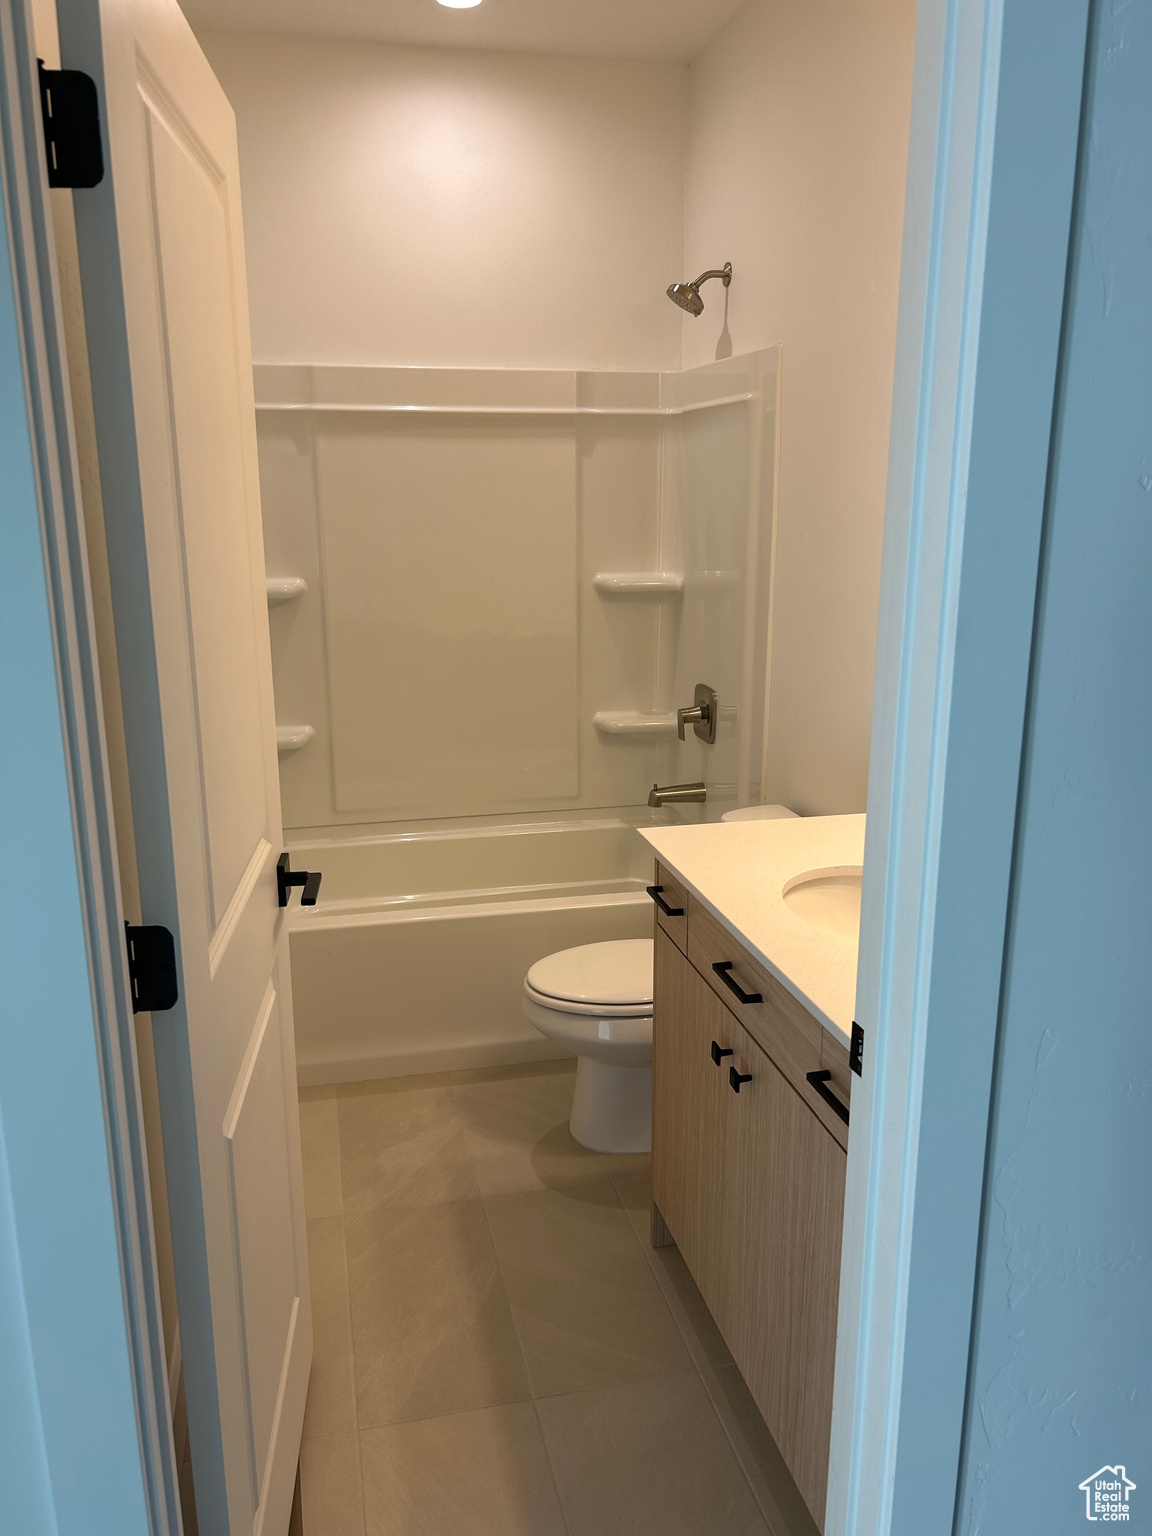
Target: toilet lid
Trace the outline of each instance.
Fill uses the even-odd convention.
[[[653,993],[653,939],[635,939],[594,943],[554,953],[536,962],[527,973],[527,985],[535,993],[565,1002],[616,1007],[651,1005]]]

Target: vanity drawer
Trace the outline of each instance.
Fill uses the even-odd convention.
[[[811,1110],[842,1147],[846,1148],[848,1127],[817,1085],[809,1081],[809,1074],[833,1069],[824,1059],[826,1030],[812,1014],[725,929],[697,899],[688,897],[688,957],[697,971],[754,1039],[765,1050]],[[822,1086],[844,1102],[839,1062],[835,1068],[836,1083],[829,1081]],[[759,994],[757,1001],[742,1002],[740,994],[752,998]],[[847,1051],[842,1066],[847,1071]]]
[[[850,1109],[851,1098],[852,1072],[849,1068],[849,1048],[827,1030],[822,1028],[821,1069],[832,1074],[824,1085],[826,1091],[846,1109]],[[847,1150],[848,1126],[833,1107],[825,1100],[822,1106],[822,1117],[842,1146]],[[834,1115],[832,1119],[824,1118],[830,1113]]]
[[[647,888],[655,906],[657,923],[684,953],[688,952],[687,934],[688,930],[688,894],[686,889],[662,864],[656,863],[654,884]]]
[[[836,1038],[828,1031],[824,1029],[822,1047],[822,1067],[833,1074],[828,1086],[845,1105],[850,1105],[852,1089],[853,1075],[849,1063],[849,1047]]]

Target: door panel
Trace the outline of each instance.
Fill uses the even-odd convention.
[[[223,1129],[227,1150],[232,1215],[235,1238],[245,1367],[249,1385],[248,1439],[254,1484],[259,1487],[265,1470],[298,1318],[300,1289],[290,1189],[282,1171],[291,1164],[291,1131],[285,1111],[286,1076],[278,995],[269,983]]]
[[[250,596],[253,582],[248,548],[240,400],[237,389],[234,274],[232,270],[224,177],[186,124],[175,122],[142,83],[156,243],[157,286],[162,298],[197,292],[197,304],[164,304],[165,373],[174,424],[180,534],[186,574],[186,596],[205,825],[212,928],[218,924],[240,882],[256,844],[267,833],[268,809],[264,792],[259,687],[256,669],[236,666],[236,658],[255,654],[256,640]]]
[[[715,1065],[711,1056],[711,1041],[728,1048],[732,1026],[724,1009],[664,931],[657,926],[655,941],[653,1072],[653,1189],[655,1202],[721,1329],[728,1288],[720,1248],[724,1222],[725,1107],[722,1096],[728,1058]]]
[[[153,1019],[176,1269],[178,1309],[199,1524],[206,1536],[284,1536],[289,1517],[311,1353],[311,1341],[287,937],[276,891],[275,862],[281,837],[235,126],[230,108],[174,0],[59,0],[63,61],[95,78],[106,120],[108,174],[100,187],[75,197],[144,921],[163,923],[176,935],[181,994],[177,1008]]]

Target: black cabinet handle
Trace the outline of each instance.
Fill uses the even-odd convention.
[[[741,1085],[752,1080],[752,1074],[741,1074],[734,1065],[729,1069],[729,1080],[731,1088],[734,1092],[739,1093]]]
[[[836,1097],[827,1086],[832,1077],[831,1071],[827,1070],[808,1072],[805,1079],[845,1124],[849,1124],[850,1116],[849,1108]]]
[[[662,897],[663,886],[652,885],[646,887],[647,893],[665,915],[671,917],[684,916],[684,909],[680,907],[671,907]]]
[[[745,1005],[762,1003],[762,993],[746,993],[732,977],[730,973],[733,967],[733,962],[729,961],[713,963],[712,968],[729,990],[733,992],[741,1003]]]
[[[714,1064],[720,1065],[722,1058],[733,1055],[733,1050],[729,1048],[722,1048],[717,1041],[712,1040],[711,1045],[711,1056]]]
[[[277,864],[277,880],[278,902],[280,907],[287,907],[291,889],[296,886],[302,887],[301,906],[315,906],[323,874],[318,871],[291,871],[289,854],[285,851],[279,858]]]

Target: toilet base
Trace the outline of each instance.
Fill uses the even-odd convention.
[[[641,1154],[651,1151],[652,1066],[617,1066],[582,1055],[578,1059],[570,1129],[575,1140],[588,1149],[602,1153]]]

